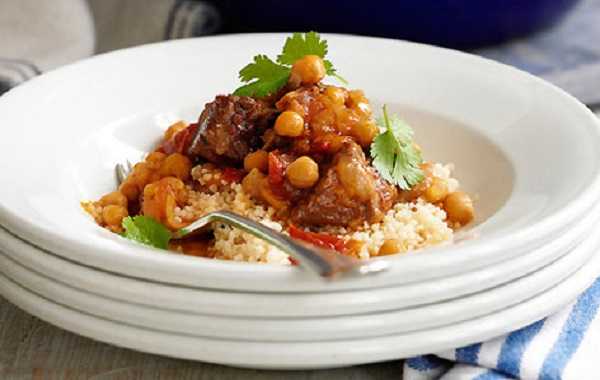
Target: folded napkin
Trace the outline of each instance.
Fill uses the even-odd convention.
[[[600,374],[597,368],[598,356],[600,349],[600,318],[597,313],[600,302],[600,278],[574,302],[556,314],[508,334],[483,343],[479,343],[432,355],[422,356],[406,360],[404,366],[404,380],[471,380],[520,379],[553,380],[557,379],[572,380],[600,379]]]

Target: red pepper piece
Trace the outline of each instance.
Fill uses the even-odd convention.
[[[327,234],[323,233],[318,233],[305,231],[292,225],[291,224],[288,231],[291,237],[301,240],[322,248],[334,250],[343,253],[347,251],[346,242],[341,238],[334,235]]]
[[[268,153],[268,174],[269,184],[271,189],[274,194],[283,199],[288,199],[288,194],[284,187],[285,175],[286,163],[282,158],[277,150]]]
[[[284,181],[285,169],[284,163],[279,154],[276,150],[268,153],[268,176],[270,184],[274,186],[282,185]]]
[[[223,180],[229,183],[237,183],[241,182],[244,176],[244,171],[242,170],[230,167],[226,167],[223,169],[222,176]]]

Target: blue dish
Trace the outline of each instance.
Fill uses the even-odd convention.
[[[514,38],[521,37],[552,25],[564,16],[579,0],[438,0],[356,1],[331,0],[321,1],[315,0],[293,1],[271,0],[247,0],[243,1],[229,0],[221,3],[229,32],[286,31],[300,31],[315,30],[323,32],[351,33],[405,39],[456,48],[471,48],[498,43]]]

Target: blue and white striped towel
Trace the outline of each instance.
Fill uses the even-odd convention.
[[[558,313],[504,336],[482,343],[475,344],[434,355],[422,356],[406,360],[404,366],[404,380],[494,380],[498,379],[575,380],[591,380],[600,379],[600,370],[597,365],[600,360],[600,318],[597,313],[600,302],[600,278],[573,303]]]

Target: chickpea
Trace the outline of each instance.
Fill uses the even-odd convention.
[[[325,88],[324,94],[335,104],[340,105],[344,105],[346,101],[347,96],[347,92],[344,90],[338,87],[333,86],[329,86]]]
[[[249,153],[244,159],[244,168],[247,172],[251,172],[253,169],[257,169],[263,173],[267,173],[268,169],[268,153],[264,150],[259,150]]]
[[[442,201],[448,194],[448,185],[446,180],[437,177],[433,177],[429,186],[425,191],[424,196],[427,201],[431,203],[436,203]]]
[[[128,201],[127,197],[120,192],[119,191],[115,191],[105,195],[99,200],[99,204],[102,206],[114,205],[121,206],[127,208],[128,202]]]
[[[364,122],[354,125],[352,129],[352,136],[356,138],[357,142],[363,147],[368,147],[372,142],[380,131],[377,126],[372,120],[368,120]]]
[[[167,177],[172,176],[184,181],[189,178],[192,165],[189,158],[179,153],[173,153],[166,157],[160,166],[159,172],[162,177]]]
[[[466,193],[459,191],[447,195],[444,204],[444,208],[447,212],[448,218],[451,222],[457,223],[461,225],[466,225],[474,219],[474,207],[471,198]]]
[[[289,181],[294,187],[303,189],[305,188],[309,188],[316,184],[319,178],[319,168],[316,162],[307,156],[301,156],[288,166],[286,172],[286,176]]]
[[[126,208],[122,206],[118,205],[108,205],[103,208],[102,213],[102,218],[105,224],[109,226],[120,226],[122,219],[128,216],[128,212]]]
[[[242,187],[245,192],[251,196],[255,198],[260,198],[260,186],[261,182],[266,176],[260,172],[258,168],[254,168],[246,175],[242,181]]]
[[[302,58],[296,61],[292,66],[291,75],[300,77],[301,83],[305,85],[309,85],[316,84],[325,77],[326,71],[323,60],[319,56],[315,55],[307,55]]]
[[[403,246],[401,241],[397,239],[386,239],[380,248],[378,252],[378,256],[389,255],[399,253],[403,251]]]
[[[304,128],[304,120],[302,116],[295,112],[291,111],[284,111],[276,119],[274,128],[276,133],[281,136],[297,137],[303,134]]]
[[[148,164],[144,162],[140,162],[135,165],[133,171],[127,179],[127,181],[130,181],[137,185],[139,190],[142,191],[145,185],[149,183],[152,172]]]
[[[160,167],[162,163],[167,156],[164,153],[156,151],[156,152],[151,153],[147,156],[145,160],[147,165],[149,169],[154,170],[158,170]]]
[[[159,180],[164,177],[158,172],[160,171],[153,171],[150,176],[148,180],[148,183],[151,183],[159,181]]]
[[[179,121],[169,126],[169,128],[165,131],[164,136],[164,140],[170,140],[174,135],[183,130],[187,128],[189,126],[183,121]]]
[[[137,185],[137,184],[132,181],[126,180],[126,181],[122,183],[119,187],[119,191],[129,200],[127,201],[137,201],[138,198],[140,194],[140,191]]]

